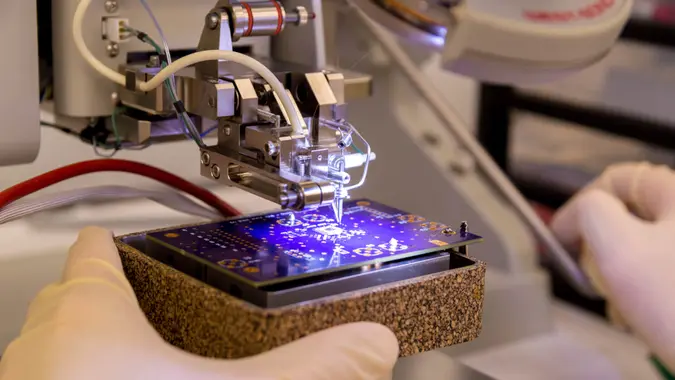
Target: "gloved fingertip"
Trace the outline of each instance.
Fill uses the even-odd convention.
[[[78,241],[81,240],[95,238],[103,238],[104,236],[107,238],[113,238],[114,236],[110,230],[101,227],[95,226],[87,226],[80,231],[78,235]]]
[[[69,253],[64,275],[64,279],[69,277],[69,272],[81,262],[92,259],[100,260],[108,264],[118,271],[122,271],[122,265],[117,248],[114,242],[111,232],[104,228],[91,226],[93,227],[87,227],[81,230],[76,241],[71,247]]]

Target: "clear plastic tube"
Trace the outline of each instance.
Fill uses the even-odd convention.
[[[166,61],[168,65],[172,64],[172,59],[169,45],[162,28],[161,25],[146,0],[139,0],[141,4],[146,11],[156,28],[162,43],[163,48],[162,51],[166,58]],[[177,118],[183,123],[187,130],[187,134],[201,147],[205,146],[199,132],[189,116],[184,113],[179,113],[177,109],[176,112]],[[169,79],[169,89],[172,102],[177,102],[177,89],[175,75],[171,75]]]
[[[172,64],[172,59],[170,50],[169,45],[162,28],[161,25],[146,0],[139,0],[144,9],[145,9],[156,28],[162,43],[163,47],[163,51],[166,58],[167,64]],[[170,81],[171,79],[171,87],[175,94],[177,91],[175,81],[175,75],[172,75]]]
[[[352,133],[356,134],[366,147],[365,160],[364,167],[361,179],[358,183],[347,187],[343,190],[349,191],[361,187],[365,183],[367,176],[372,152],[370,144],[367,141],[353,125],[349,124],[351,128]]]

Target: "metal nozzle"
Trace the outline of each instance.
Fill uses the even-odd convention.
[[[338,224],[341,224],[343,216],[343,205],[344,201],[343,199],[338,197],[337,199],[336,197],[332,205],[332,207],[334,212],[335,218]]]

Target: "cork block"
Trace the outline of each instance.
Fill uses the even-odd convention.
[[[126,275],[134,289],[141,307],[150,321],[166,341],[189,352],[208,357],[235,359],[258,354],[327,328],[351,322],[370,321],[382,324],[390,328],[398,338],[402,357],[470,341],[479,336],[481,330],[486,268],[484,263],[466,256],[456,256],[468,264],[459,268],[383,285],[277,308],[264,308],[248,303],[185,274],[146,255],[141,244],[127,245],[121,237],[116,239]]]

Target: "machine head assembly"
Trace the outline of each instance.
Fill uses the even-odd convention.
[[[220,182],[238,187],[288,209],[301,210],[332,205],[337,221],[342,221],[342,202],[349,197],[349,192],[365,183],[369,162],[376,157],[368,143],[352,124],[346,121],[346,99],[350,82],[342,73],[269,61],[263,62],[285,88],[286,94],[279,94],[255,71],[230,61],[205,61],[177,73],[175,78],[186,113],[199,118],[202,131],[208,124],[217,131],[218,143],[211,146],[200,144],[201,174]],[[304,26],[311,21],[314,15],[301,6],[288,11],[278,2],[272,0],[253,3],[221,1],[207,14],[198,50],[231,50],[233,41],[251,36],[277,36],[288,25]],[[163,87],[144,94],[125,87],[121,92],[126,106],[169,114],[173,106]],[[150,79],[159,71],[158,67],[126,68],[126,75],[132,79]],[[347,170],[363,167],[361,178],[354,182]],[[288,106],[280,97],[291,99],[292,107]]]

